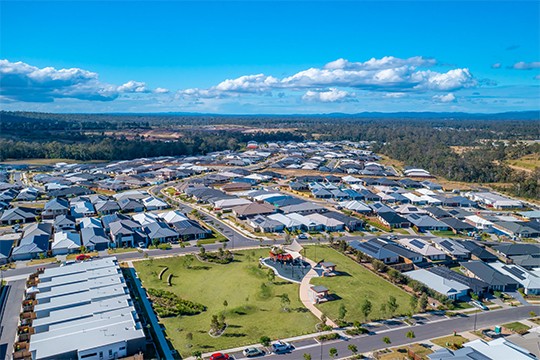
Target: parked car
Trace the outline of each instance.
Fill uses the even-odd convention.
[[[138,245],[138,247],[142,249],[146,248],[146,244],[143,242],[139,242]]]
[[[290,352],[295,348],[289,343],[287,343],[282,341],[278,341],[273,343],[272,344],[272,352],[276,354],[281,354],[289,352]]]
[[[219,353],[215,353],[210,356],[210,360],[232,360],[232,358],[227,354]]]
[[[265,355],[265,353],[262,349],[254,347],[250,347],[243,350],[243,355],[247,357],[253,357]]]
[[[308,239],[308,235],[304,233],[302,233],[298,235],[298,239]]]
[[[482,310],[489,310],[487,306],[486,306],[479,301],[475,300],[473,300],[472,299],[471,304],[474,306]]]

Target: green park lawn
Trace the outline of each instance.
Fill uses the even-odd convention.
[[[404,291],[378,276],[346,256],[328,247],[322,246],[311,246],[306,249],[306,256],[315,261],[325,260],[336,264],[336,271],[342,273],[338,276],[314,278],[310,282],[315,285],[322,285],[328,288],[331,294],[337,295],[339,299],[320,304],[318,308],[331,319],[338,319],[340,305],[344,304],[347,311],[345,320],[351,322],[357,321],[364,322],[364,316],[361,311],[361,305],[366,298],[372,303],[372,310],[368,318],[372,320],[391,317],[389,313],[381,313],[380,304],[387,302],[390,296],[394,296],[399,304],[396,314],[405,314],[411,310],[410,303],[411,296]]]
[[[161,323],[166,327],[166,334],[176,349],[184,356],[188,356],[194,351],[199,350],[203,353],[257,343],[262,336],[268,336],[272,339],[277,339],[315,332],[316,318],[304,308],[299,299],[299,285],[277,278],[271,283],[267,276],[268,268],[258,268],[258,258],[268,256],[267,248],[235,252],[235,261],[225,265],[199,262],[195,257],[180,256],[172,258],[147,260],[133,263],[145,287],[171,291],[181,298],[205,305],[207,310],[197,315],[161,318]],[[220,337],[214,338],[208,335],[212,315],[224,314],[228,327]],[[286,293],[290,300],[290,312],[283,311],[279,296]],[[163,280],[159,280],[159,274],[165,265],[168,269],[163,276]],[[172,286],[167,286],[167,277],[173,273]],[[261,286],[264,282],[269,290],[265,292],[261,291]],[[188,333],[192,334],[193,340],[188,340]],[[226,299],[227,306],[223,305]]]

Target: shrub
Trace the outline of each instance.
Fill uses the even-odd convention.
[[[355,327],[357,328],[345,330],[345,333],[350,336],[356,336],[369,333],[369,330],[365,328],[361,327]]]
[[[154,309],[159,317],[169,317],[183,315],[195,315],[201,313],[202,311],[206,311],[206,306],[188,300],[182,299],[172,292],[150,288],[147,290],[150,300],[152,301]]]
[[[321,342],[329,341],[334,340],[338,340],[340,337],[338,333],[330,333],[332,334],[322,335],[317,337],[317,339]]]

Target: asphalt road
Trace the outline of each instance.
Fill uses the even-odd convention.
[[[389,337],[391,341],[390,346],[398,346],[413,342],[423,341],[434,338],[448,335],[455,331],[459,332],[473,330],[475,326],[475,316],[466,316],[462,316],[451,319],[428,323],[424,325],[417,325],[395,330],[389,330],[370,335],[366,335],[359,337],[325,343],[321,345],[317,344],[312,344],[304,346],[297,346],[296,350],[288,354],[279,355],[271,354],[261,358],[265,360],[297,360],[302,359],[304,353],[310,354],[313,360],[320,359],[330,359],[329,352],[329,348],[336,348],[338,352],[338,358],[346,357],[351,355],[348,345],[353,344],[357,346],[359,353],[368,352],[387,347],[381,340],[385,337]],[[533,311],[539,314],[540,306],[523,306],[521,307],[484,312],[476,314],[476,329],[497,325],[528,318],[530,317],[529,312]],[[412,330],[415,334],[415,338],[413,341],[406,337],[406,333]]]
[[[16,280],[18,281],[9,282],[7,286],[8,290],[6,301],[0,305],[0,359],[10,359],[13,351],[13,346],[15,339],[20,310],[25,288],[25,280]]]

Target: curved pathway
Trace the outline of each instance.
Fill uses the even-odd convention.
[[[317,264],[313,261],[307,258],[304,258],[304,262],[305,261],[309,263],[311,267],[310,271],[305,275],[301,282],[299,290],[300,299],[304,306],[314,314],[317,318],[321,319],[322,313],[312,302],[309,297],[309,293],[311,285],[310,282],[312,278],[319,276],[314,269]],[[333,321],[327,318],[326,324],[335,328],[339,327]]]

